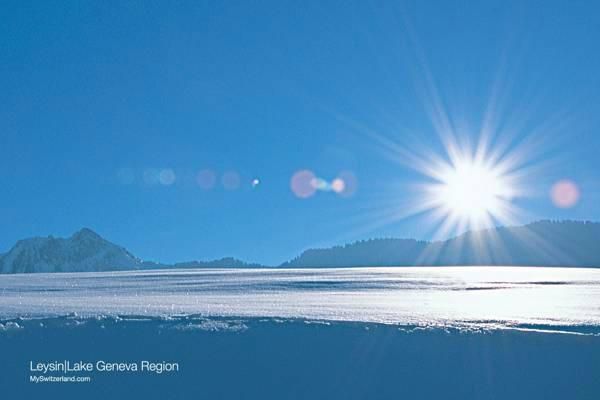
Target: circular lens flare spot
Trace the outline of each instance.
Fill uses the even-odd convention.
[[[554,205],[560,208],[570,208],[576,205],[579,200],[580,196],[580,191],[578,186],[573,181],[567,180],[561,180],[554,184],[551,190],[551,197]]]
[[[292,177],[290,182],[290,186],[292,191],[298,198],[305,199],[310,197],[314,195],[317,189],[314,184],[317,178],[313,172],[309,170],[300,170],[295,173]]]
[[[212,170],[208,169],[202,169],[196,176],[196,182],[201,189],[205,190],[209,190],[213,188],[217,182],[217,175]]]
[[[204,169],[199,171],[196,178],[196,181],[200,188],[204,190],[209,190],[215,187],[216,181],[216,173],[209,169]]]
[[[230,171],[226,172],[222,175],[221,182],[223,186],[226,190],[230,190],[230,191],[238,189],[240,186],[241,179],[239,174],[237,172],[233,171]]]
[[[343,193],[343,192],[345,188],[345,184],[344,180],[340,178],[337,178],[332,181],[331,186],[332,190],[337,193]]]
[[[171,169],[164,169],[160,172],[159,176],[159,180],[162,185],[168,186],[172,185],[175,182],[176,178],[175,172]]]

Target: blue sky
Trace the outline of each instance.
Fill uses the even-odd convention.
[[[423,177],[402,159],[373,141],[375,136],[394,142],[409,153],[424,150],[443,155],[445,148],[431,111],[443,109],[461,138],[476,142],[487,110],[494,114],[494,140],[509,142],[509,150],[527,143],[526,162],[537,167],[523,179],[531,194],[514,202],[526,212],[519,223],[541,218],[599,219],[600,81],[598,5],[593,2],[509,1],[471,2],[279,2],[17,2],[5,2],[0,13],[0,219],[0,249],[8,249],[17,239],[39,235],[66,236],[85,225],[143,258],[167,262],[233,256],[252,261],[279,263],[307,248],[378,236],[430,238],[433,229],[421,215],[398,219],[381,216],[400,213],[407,201],[418,201],[409,186]],[[307,169],[330,183],[343,171],[351,171],[359,185],[349,198],[326,190],[306,199],[297,198],[289,187],[294,172]],[[549,196],[553,183],[566,179],[576,184],[582,194],[571,208],[556,208]],[[217,180],[213,189],[203,190],[195,181],[199,170],[213,170]],[[226,190],[221,183],[223,173],[234,171],[240,178],[238,189]],[[152,177],[162,171],[165,184]]]

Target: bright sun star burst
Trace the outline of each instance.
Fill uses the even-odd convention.
[[[384,136],[370,133],[380,147],[383,155],[416,172],[418,177],[411,183],[398,183],[403,189],[393,201],[379,205],[376,216],[369,214],[369,218],[376,221],[370,225],[375,227],[418,215],[423,218],[422,225],[434,239],[445,239],[451,236],[457,236],[467,231],[481,230],[500,225],[504,226],[518,224],[529,215],[516,204],[535,193],[532,183],[542,166],[536,158],[536,142],[527,140],[515,143],[508,138],[494,138],[490,133],[482,132],[478,136],[465,134],[460,137],[451,133],[440,135],[443,147],[436,151],[413,142],[410,146],[398,143]]]
[[[476,222],[481,219],[498,214],[502,208],[502,203],[508,200],[512,197],[509,185],[494,169],[470,160],[463,160],[458,164],[443,172],[441,182],[434,187],[442,207],[459,218],[466,218],[471,221]]]
[[[514,198],[519,196],[518,179],[519,174],[515,173],[514,166],[509,162],[481,152],[475,155],[467,151],[452,151],[448,161],[439,161],[423,172],[433,181],[424,185],[424,195],[422,208],[431,212],[434,218],[442,221],[441,234],[452,232],[458,233],[467,229],[478,229],[488,227],[496,223],[510,223],[516,212],[516,208],[513,203]]]

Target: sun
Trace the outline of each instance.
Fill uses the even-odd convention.
[[[441,182],[436,187],[440,205],[445,208],[447,212],[453,214],[458,218],[463,218],[475,223],[488,217],[496,215],[501,211],[503,203],[512,197],[509,185],[497,171],[487,166],[476,163],[471,160],[461,160],[458,164],[443,172],[441,178]]]
[[[438,163],[426,174],[434,181],[424,185],[425,191],[423,199],[423,206],[444,222],[444,230],[459,231],[467,229],[476,229],[488,227],[497,222],[505,223],[509,221],[515,209],[512,203],[515,197],[519,195],[518,185],[514,175],[506,167],[506,163],[499,162],[492,157],[487,157],[483,154],[476,156],[470,154],[466,151],[458,151],[447,161]]]
[[[441,240],[470,231],[478,231],[497,226],[515,225],[531,216],[518,205],[537,193],[530,184],[537,177],[541,167],[537,160],[532,160],[532,149],[528,143],[513,143],[504,139],[493,140],[489,134],[482,133],[478,136],[472,135],[458,137],[448,134],[442,142],[443,147],[436,151],[430,147],[424,147],[413,144],[410,148],[380,135],[372,134],[385,156],[416,173],[411,182],[401,182],[389,187],[395,187],[396,196],[378,206],[375,218],[370,213],[369,218],[375,220],[369,227],[378,226],[417,216],[422,219],[419,224],[433,240]]]

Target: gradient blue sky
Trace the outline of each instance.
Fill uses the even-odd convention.
[[[378,236],[428,238],[432,229],[421,215],[390,222],[379,216],[404,204],[413,195],[405,184],[420,180],[418,172],[389,158],[386,150],[373,144],[373,131],[411,151],[423,148],[442,154],[444,149],[431,118],[433,93],[439,94],[443,108],[464,138],[477,139],[486,110],[493,112],[500,137],[504,127],[512,127],[511,146],[532,136],[531,162],[542,166],[526,178],[533,195],[517,202],[527,213],[521,223],[540,218],[598,219],[600,212],[600,108],[599,3],[591,1],[451,1],[371,2],[327,1],[219,2],[13,1],[1,4],[0,19],[0,249],[7,250],[17,239],[38,235],[66,236],[85,225],[143,258],[167,262],[233,256],[252,261],[279,263],[307,248]],[[289,183],[293,173],[305,168],[330,181],[342,170],[352,170],[358,181],[358,191],[350,199],[324,192],[304,201],[293,196]],[[242,177],[240,189],[227,192],[221,185],[205,192],[194,183],[195,174],[206,167],[219,173],[236,170]],[[582,189],[579,203],[570,209],[555,208],[548,195],[553,182],[570,178]],[[144,172],[151,169],[173,169],[177,181],[169,186],[144,182]],[[133,173],[133,182],[125,185],[118,175],[123,170]],[[249,183],[256,177],[262,181],[254,190]]]

